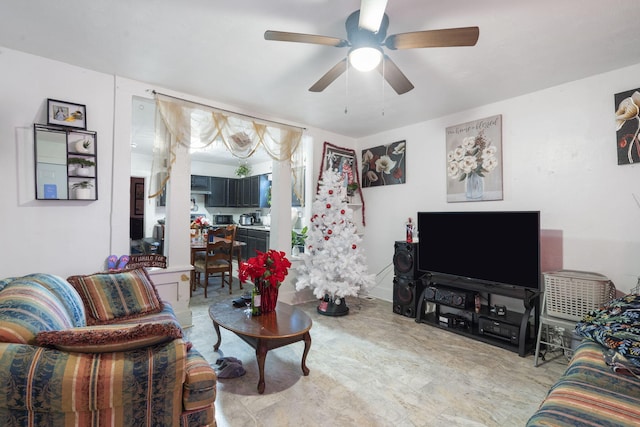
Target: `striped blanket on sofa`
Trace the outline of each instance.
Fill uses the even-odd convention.
[[[640,295],[629,294],[610,301],[602,307],[588,312],[576,326],[576,333],[586,338],[576,351],[565,373],[551,389],[539,409],[529,420],[528,426],[640,426]]]

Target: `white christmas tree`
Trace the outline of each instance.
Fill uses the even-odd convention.
[[[300,290],[311,287],[315,296],[321,299],[328,295],[332,301],[349,296],[356,296],[360,290],[372,285],[375,276],[368,274],[363,250],[360,246],[361,239],[357,232],[357,228],[353,221],[353,212],[343,200],[344,194],[344,183],[341,175],[337,172],[327,170],[320,181],[317,195],[313,205],[305,251],[301,256],[303,262],[297,267],[298,279],[295,289]]]

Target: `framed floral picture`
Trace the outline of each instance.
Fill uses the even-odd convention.
[[[391,144],[383,145],[367,149],[362,151],[362,181],[363,187],[369,187],[400,184],[404,184],[406,179],[405,159],[406,141],[402,140]]]
[[[457,125],[446,128],[446,147],[447,157],[446,161],[447,177],[447,202],[453,202],[503,200],[502,153],[501,114],[494,116]]]
[[[640,162],[640,142],[638,134],[640,130],[640,119],[638,113],[640,110],[640,88],[616,94],[614,97],[615,105],[617,160],[618,165],[623,165],[636,163]]]

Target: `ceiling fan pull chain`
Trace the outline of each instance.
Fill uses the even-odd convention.
[[[345,78],[345,106],[344,115],[348,114],[348,101],[349,99],[348,94],[348,90],[349,70],[349,61],[346,61]]]
[[[382,61],[382,77],[381,81],[382,89],[382,110],[381,115],[384,116],[385,114],[385,79],[386,65],[386,61]]]

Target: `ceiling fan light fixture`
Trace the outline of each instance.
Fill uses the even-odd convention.
[[[382,57],[382,53],[379,48],[369,47],[361,47],[353,49],[349,52],[349,60],[352,66],[359,71],[366,72],[370,71],[376,68],[381,61]]]

